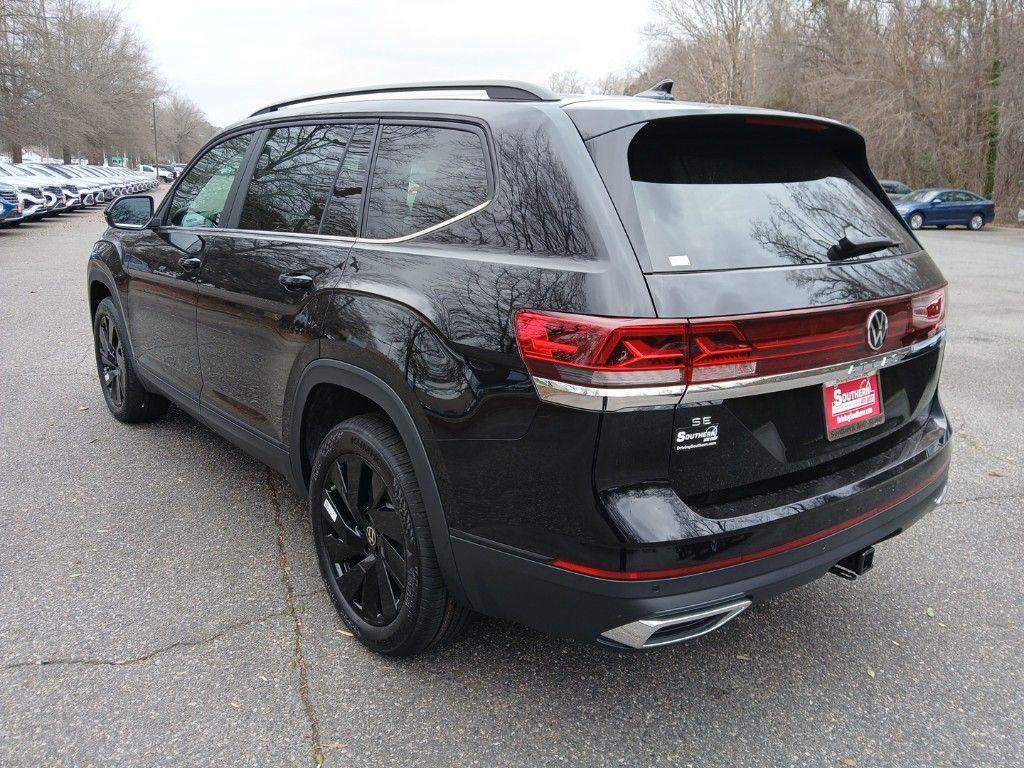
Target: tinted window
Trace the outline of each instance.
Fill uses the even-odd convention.
[[[241,165],[253,134],[244,134],[228,140],[213,147],[205,153],[182,179],[175,191],[170,208],[170,223],[184,227],[214,227],[218,226],[236,175]]]
[[[330,191],[346,148],[352,129],[352,125],[321,125],[317,126],[293,126],[272,130],[261,151],[240,216],[239,227],[243,229],[283,232],[314,233],[318,231]]]
[[[896,252],[917,250],[897,220],[848,168],[827,132],[749,125],[744,122],[688,119],[651,122],[634,137],[627,155],[643,238],[656,270],[687,269],[695,270],[724,269],[828,262],[828,249],[846,235],[861,239],[889,239],[898,244]],[[883,250],[865,258],[877,258],[887,252]]]
[[[375,125],[357,125],[353,134],[332,191],[331,197],[321,230],[322,234],[354,237],[357,233],[369,156],[376,127]]]
[[[481,138],[472,131],[429,126],[383,125],[373,172],[365,237],[382,239],[406,236],[443,222],[485,202],[488,194],[486,163]]]

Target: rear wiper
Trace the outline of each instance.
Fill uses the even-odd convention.
[[[888,238],[864,239],[851,239],[849,235],[845,235],[827,251],[827,257],[831,260],[842,260],[894,247],[899,244]]]

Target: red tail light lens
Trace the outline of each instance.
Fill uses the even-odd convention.
[[[685,383],[686,343],[686,321],[629,320],[527,311],[520,311],[516,316],[516,334],[521,354],[531,374],[535,376],[588,386],[607,387],[629,387],[680,384]]]
[[[901,348],[936,335],[944,326],[946,295],[944,287],[930,292],[879,301],[783,313],[689,320],[636,320],[524,311],[516,315],[516,332],[520,351],[531,375],[547,379],[595,387],[631,387],[711,383],[797,372],[850,362]],[[889,319],[888,333],[879,348],[868,347],[866,329],[868,316],[880,308]]]
[[[946,287],[937,290],[913,296],[911,300],[911,325],[916,330],[925,330],[932,331],[927,335],[931,335],[944,327],[947,301],[946,296]]]

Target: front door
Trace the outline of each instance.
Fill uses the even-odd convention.
[[[352,244],[351,236],[333,225],[341,208],[358,207],[363,181],[351,182],[341,168],[354,162],[355,154],[345,152],[358,143],[368,151],[375,125],[346,123],[280,126],[268,132],[245,188],[240,191],[230,245],[204,261],[198,284],[198,340],[203,382],[201,406],[278,445],[287,441],[287,393],[304,366],[319,355],[318,336],[307,307],[317,290],[337,282]]]
[[[947,192],[937,195],[933,200],[931,208],[926,217],[927,222],[931,224],[947,224],[956,222],[957,212],[957,204],[954,200],[952,194]]]
[[[251,133],[229,139],[211,148],[199,159],[173,191],[171,201],[162,207],[157,219],[160,223],[153,229],[142,230],[123,239],[125,257],[124,262],[130,278],[128,285],[128,323],[134,355],[143,369],[192,399],[198,399],[202,383],[196,334],[197,280],[204,261],[215,256],[228,244],[218,232],[219,221],[229,201],[229,196],[251,141]]]

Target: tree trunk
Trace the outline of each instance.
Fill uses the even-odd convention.
[[[72,162],[71,149],[67,146],[62,147],[62,159],[65,164],[69,164]]]
[[[21,145],[10,143],[8,146],[12,163],[21,163],[23,160],[23,154]]]
[[[998,89],[1001,72],[1001,63],[999,59],[995,59],[992,64],[990,87],[991,99],[988,118],[987,145],[983,194],[987,198],[991,199],[994,191],[1000,134],[1000,106],[998,96]]]

